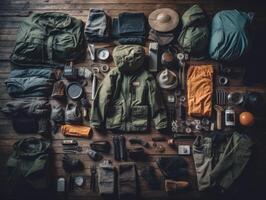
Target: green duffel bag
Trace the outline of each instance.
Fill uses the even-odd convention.
[[[80,20],[63,13],[48,12],[46,13],[37,13],[32,15],[24,20],[20,25],[17,35],[16,44],[11,56],[11,62],[14,64],[24,66],[35,66],[56,65],[60,63],[67,63],[71,61],[76,61],[84,57],[86,52],[86,42],[84,34],[84,23]]]
[[[189,53],[191,57],[198,60],[203,59],[208,55],[208,51],[210,32],[208,24],[208,19],[206,14],[203,9],[201,9],[198,5],[194,5],[191,7],[183,14],[182,19],[183,27],[181,32],[178,38],[178,43],[181,48],[184,52]]]

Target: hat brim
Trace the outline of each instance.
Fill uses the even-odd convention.
[[[162,32],[167,32],[171,31],[177,27],[179,22],[179,17],[178,13],[174,10],[169,8],[161,8],[163,9],[158,9],[154,11],[149,15],[149,19],[148,20],[151,27],[152,28],[157,31]],[[162,13],[165,13],[170,16],[170,20],[168,22],[164,23],[161,22],[157,20],[157,16]]]

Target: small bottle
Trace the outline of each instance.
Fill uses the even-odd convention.
[[[225,111],[225,125],[228,126],[235,126],[235,112],[232,107],[228,107]]]

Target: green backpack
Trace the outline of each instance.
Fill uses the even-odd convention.
[[[191,57],[198,60],[203,59],[208,55],[209,40],[209,36],[210,36],[207,16],[205,12],[198,5],[194,5],[191,7],[183,14],[182,19],[183,27],[181,32],[178,38],[178,42],[179,46],[184,52],[189,53]]]

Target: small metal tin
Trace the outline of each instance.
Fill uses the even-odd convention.
[[[73,100],[77,100],[81,98],[83,94],[83,89],[82,85],[76,82],[73,82],[69,84],[66,89],[66,94]]]
[[[232,92],[228,94],[227,99],[228,97],[228,102],[232,105],[239,105],[243,103],[244,101],[244,95],[242,93],[236,92]]]
[[[226,77],[222,76],[220,76],[218,80],[218,81],[221,86],[224,86],[228,85],[229,81],[230,80]]]

